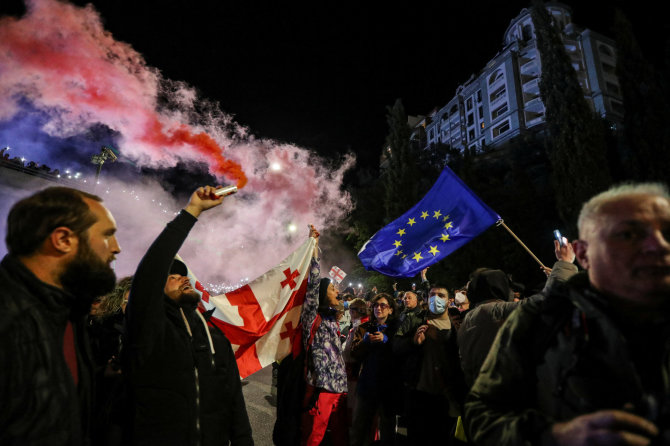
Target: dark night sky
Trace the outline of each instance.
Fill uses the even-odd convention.
[[[416,2],[400,6],[339,3],[281,4],[274,2],[262,5],[251,2],[176,0],[93,0],[93,4],[116,39],[129,43],[168,78],[184,81],[198,89],[203,97],[218,101],[224,111],[231,113],[254,134],[300,144],[332,156],[353,149],[363,165],[375,165],[386,133],[385,107],[401,97],[409,114],[424,114],[448,101],[458,86],[483,67],[500,49],[505,29],[522,8],[529,6],[529,0],[447,2]],[[613,36],[609,30],[614,4],[620,4],[633,23],[643,46],[649,56],[660,47],[668,34],[668,25],[651,2],[597,1],[566,1],[573,8],[573,20],[579,25]],[[20,14],[23,8],[21,0],[1,0],[1,14]],[[89,2],[75,0],[82,5]]]

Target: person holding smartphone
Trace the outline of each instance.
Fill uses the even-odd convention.
[[[397,386],[393,363],[392,340],[397,329],[396,308],[395,300],[388,294],[382,293],[376,295],[371,299],[370,320],[357,328],[352,345],[351,355],[362,364],[357,386],[357,399],[353,417],[350,442],[352,446],[366,445],[372,443],[371,430],[375,415],[379,415],[380,438],[382,444],[393,444],[395,433],[395,396],[393,391]]]

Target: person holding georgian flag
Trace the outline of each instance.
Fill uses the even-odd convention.
[[[250,425],[240,384],[239,373],[231,343],[220,330],[210,328],[197,308],[200,296],[189,281],[186,265],[174,258],[201,213],[222,204],[223,197],[217,195],[214,187],[206,186],[197,189],[192,195],[188,204],[165,228],[153,243],[142,259],[134,276],[126,312],[126,332],[123,344],[122,366],[129,385],[133,423],[132,444],[181,446],[190,445],[215,445],[252,446],[253,442]]]
[[[319,232],[310,224],[310,237],[315,238],[317,242],[311,263],[308,288],[303,305],[301,319],[303,330],[303,342],[307,355],[307,385],[302,424],[302,445],[315,446],[320,444],[330,423],[333,443],[337,446],[347,446],[347,380],[340,338],[339,324],[337,320],[338,292],[329,278],[319,278],[320,270],[318,244]]]

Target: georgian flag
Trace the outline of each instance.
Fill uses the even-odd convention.
[[[244,378],[272,363],[285,357],[295,349],[299,351],[301,344],[300,315],[307,287],[309,269],[315,246],[315,239],[310,237],[307,241],[275,267],[251,282],[233,291],[216,296],[210,296],[189,268],[188,275],[195,288],[201,295],[200,311],[214,311],[208,322],[222,330],[232,344],[241,377]]]
[[[333,279],[339,284],[346,276],[347,275],[343,270],[336,266],[333,266],[329,272],[329,276]]]

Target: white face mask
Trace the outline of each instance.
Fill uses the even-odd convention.
[[[454,299],[456,304],[460,305],[466,302],[467,298],[466,295],[460,292],[459,292],[455,294],[455,299]]]
[[[431,313],[439,315],[445,312],[447,305],[447,300],[439,297],[440,296],[429,296],[429,310]]]

